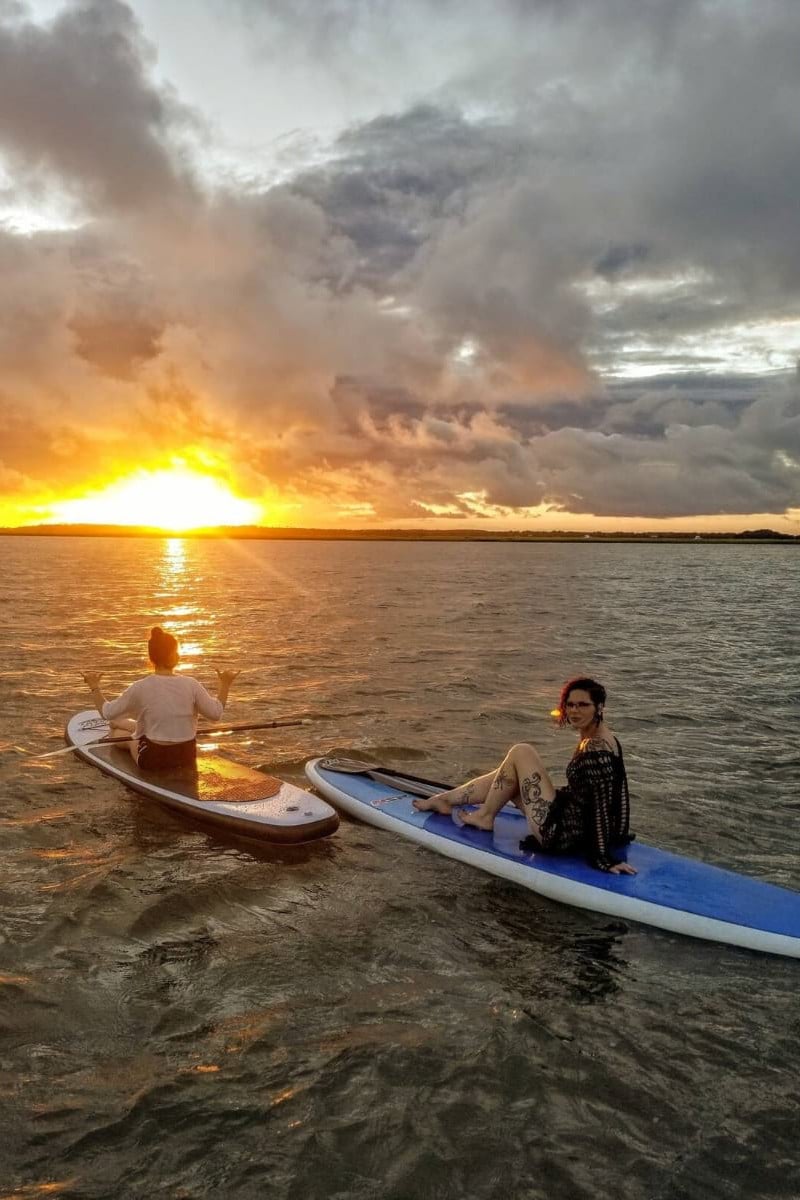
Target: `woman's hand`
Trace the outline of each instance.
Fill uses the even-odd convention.
[[[221,671],[215,668],[215,673],[217,674],[220,684],[228,689],[236,678],[241,672],[240,670],[225,670]]]
[[[221,670],[214,668],[219,680],[219,684],[217,696],[218,700],[224,705],[226,704],[230,687],[233,682],[240,673],[240,670]]]
[[[625,862],[616,864],[609,869],[609,873],[619,875],[635,876],[637,873],[636,869],[635,869]]]
[[[101,672],[91,671],[87,671],[82,673],[84,681],[90,690],[94,704],[101,716],[105,700],[104,696],[100,689]]]

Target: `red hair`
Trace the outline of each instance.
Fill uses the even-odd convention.
[[[568,724],[566,705],[570,694],[576,690],[582,690],[587,692],[595,706],[596,714],[596,720],[600,720],[600,715],[597,710],[606,703],[606,691],[602,684],[589,677],[576,677],[567,681],[562,687],[559,700],[556,719],[559,726],[564,727]]]

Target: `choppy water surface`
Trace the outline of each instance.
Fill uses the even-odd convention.
[[[578,670],[596,673],[610,689],[610,717],[625,746],[640,838],[800,889],[798,558],[789,546],[238,542],[7,538],[0,541],[2,560],[2,949],[0,987],[3,1074],[0,1196],[461,1200],[613,1196],[636,1198],[796,1197],[800,1192],[797,1079],[800,1069],[800,963],[693,941],[556,905],[366,826],[344,820],[333,839],[282,852],[222,838],[146,802],[69,756],[34,763],[13,748],[55,749],[67,716],[88,705],[79,669],[102,667],[110,696],[142,672],[146,628],[158,619],[179,632],[189,669],[212,685],[214,664],[246,667],[227,713],[236,721],[304,712],[315,724],[225,742],[242,760],[301,782],[303,760],[315,752],[356,751],[436,777],[457,779],[491,765],[511,741],[535,739],[554,768],[563,768],[572,740],[547,719],[562,679]]]

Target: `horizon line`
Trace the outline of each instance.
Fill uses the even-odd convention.
[[[358,528],[243,525],[214,525],[172,530],[160,527],[86,522],[82,523],[44,523],[16,526],[0,527],[0,536],[95,536],[183,538],[270,539],[360,540],[365,539],[381,540],[448,540],[533,540],[558,539],[576,541],[599,539],[638,540],[730,540],[799,541],[800,534],[786,533],[767,528],[748,529],[737,532],[706,530],[642,530],[638,531],[612,530],[530,530],[509,528],[504,530],[461,527],[426,529],[422,527]]]

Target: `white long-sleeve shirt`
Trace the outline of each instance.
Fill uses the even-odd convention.
[[[151,674],[136,681],[116,699],[103,703],[102,716],[108,720],[128,715],[136,718],[136,737],[145,736],[154,742],[171,743],[190,741],[196,736],[198,714],[212,721],[220,720],[224,707],[223,703],[212,697],[200,683],[191,676]]]

